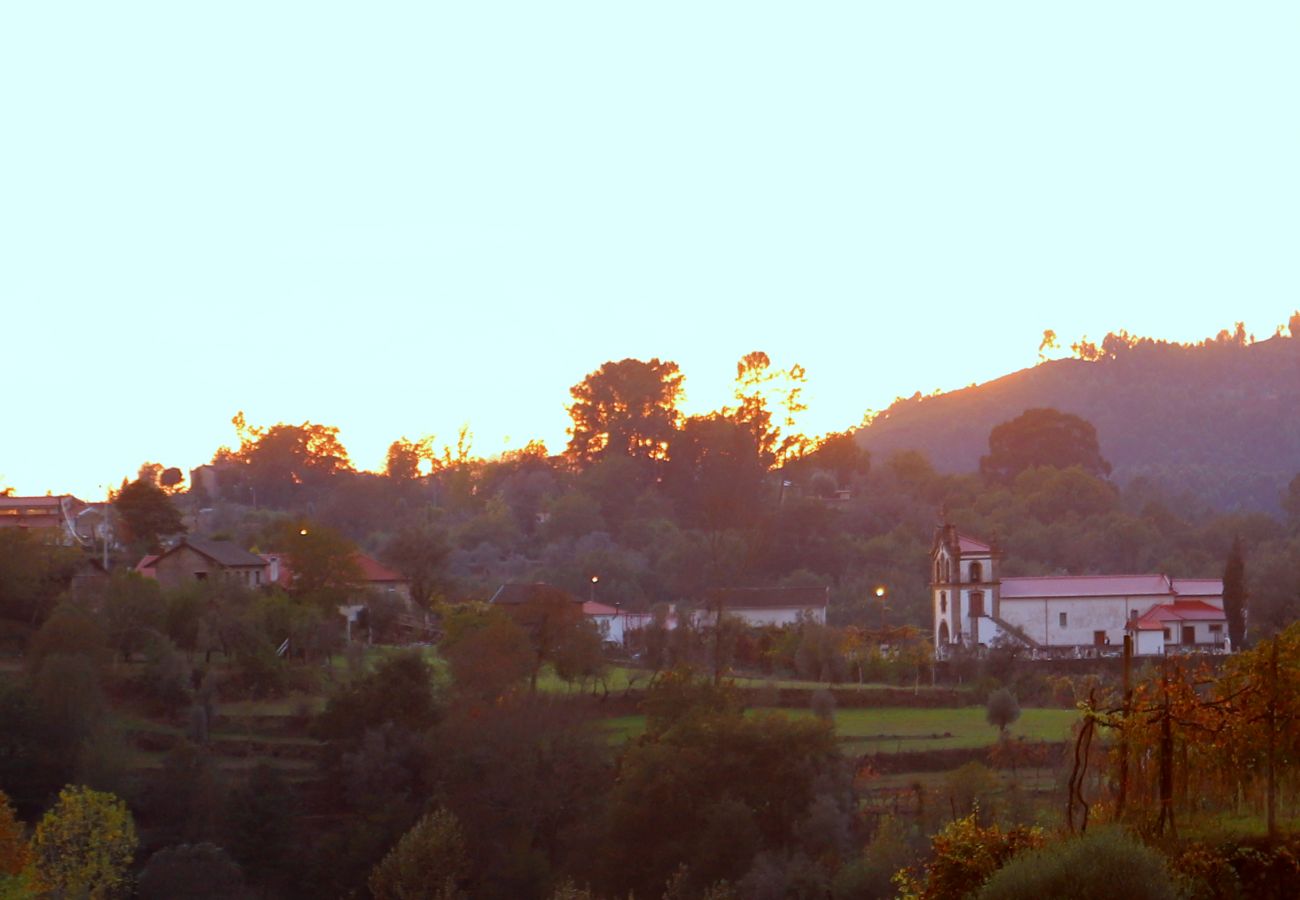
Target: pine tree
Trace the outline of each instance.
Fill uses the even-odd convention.
[[[1246,606],[1247,598],[1244,553],[1239,534],[1234,539],[1225,567],[1223,577],[1223,601],[1231,645],[1234,651],[1243,648],[1246,628]]]

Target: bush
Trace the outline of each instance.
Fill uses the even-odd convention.
[[[833,721],[836,704],[835,697],[829,690],[820,689],[813,692],[810,699],[810,707],[813,714],[823,721]]]
[[[139,876],[138,895],[142,900],[170,900],[183,896],[191,900],[228,900],[246,895],[241,870],[223,850],[210,843],[184,844],[165,848],[153,854]]]
[[[1118,829],[1106,829],[1056,843],[1013,859],[991,877],[977,895],[980,900],[1025,900],[1050,897],[1056,900],[1091,900],[1099,897],[1122,896],[1127,900],[1173,900],[1176,894],[1161,856]]]

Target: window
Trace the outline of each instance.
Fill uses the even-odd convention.
[[[1136,609],[1131,609],[1129,612],[1129,616],[1130,620],[1137,620],[1139,616],[1139,611]]]
[[[972,583],[980,583],[982,580],[982,564],[977,561],[971,563],[969,569],[969,578]]]
[[[1222,625],[1217,623],[1209,625],[1209,632],[1212,634],[1221,634],[1222,630]]]
[[[1169,642],[1171,639],[1171,633],[1169,628],[1163,628],[1163,638],[1165,642]]]
[[[1067,612],[1059,612],[1059,627],[1067,627],[1068,623]]]
[[[941,614],[946,614],[947,610],[947,596],[946,592],[941,592],[940,597],[940,610]]]

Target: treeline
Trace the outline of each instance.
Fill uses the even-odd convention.
[[[1278,513],[1215,513],[1202,499],[1141,476],[1121,483],[1109,473],[1105,438],[1077,416],[1010,417],[984,435],[986,459],[979,474],[941,474],[920,451],[898,451],[874,460],[847,431],[812,441],[790,430],[799,395],[788,371],[780,404],[745,386],[755,371],[770,374],[761,357],[741,364],[737,406],[687,418],[676,410],[682,379],[674,364],[657,360],[608,363],[573,389],[573,438],[564,454],[550,455],[538,444],[488,460],[473,455],[468,435],[436,454],[431,439],[395,441],[384,474],[356,471],[333,428],[312,423],[254,428],[238,418],[240,445],[217,453],[211,475],[165,502],[185,505],[200,531],[270,551],[266,535],[278,523],[304,517],[333,528],[413,579],[419,601],[485,599],[504,581],[544,581],[625,609],[646,610],[662,603],[698,603],[709,587],[823,585],[831,587],[833,621],[842,624],[878,624],[881,611],[874,589],[884,586],[887,624],[929,626],[926,556],[941,508],[963,531],[1001,544],[1005,574],[1162,572],[1181,577],[1219,577],[1234,538],[1240,536],[1246,556],[1252,631],[1267,634],[1300,613],[1300,482],[1293,480],[1277,501]],[[163,532],[141,524],[131,554],[142,553]]]

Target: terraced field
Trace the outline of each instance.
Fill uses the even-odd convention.
[[[836,732],[851,753],[890,753],[926,750],[978,748],[995,743],[998,738],[998,730],[986,722],[984,709],[977,707],[955,708],[891,708],[838,710],[834,716]],[[1055,742],[1067,740],[1078,714],[1074,709],[1026,708],[1017,722],[1009,728],[1010,735],[1028,740]],[[611,741],[620,742],[643,733],[645,728],[645,716],[635,715],[605,719]],[[812,716],[811,712],[803,710],[775,710],[781,714],[799,717]]]

